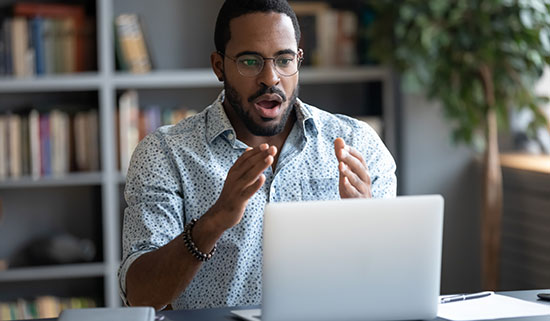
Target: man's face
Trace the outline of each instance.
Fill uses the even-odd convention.
[[[275,69],[273,60],[266,60],[262,71],[256,77],[247,77],[240,74],[234,61],[226,57],[223,61],[223,72],[226,101],[234,111],[239,119],[254,136],[273,136],[279,134],[283,129],[293,109],[297,94],[298,82],[298,74],[287,77],[280,75]],[[266,58],[271,58],[285,52],[298,53],[292,22],[287,15],[275,13],[254,13],[243,15],[230,21],[231,38],[227,44],[225,54],[230,57],[239,57],[246,53],[254,53]]]

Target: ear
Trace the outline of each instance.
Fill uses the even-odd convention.
[[[211,55],[211,66],[213,71],[216,75],[219,81],[224,81],[223,74],[223,57],[217,52],[212,52]]]

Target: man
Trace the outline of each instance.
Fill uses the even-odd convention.
[[[215,33],[216,52],[211,55],[212,68],[219,79],[224,82],[224,91],[213,104],[200,113],[173,126],[163,127],[145,138],[134,152],[127,178],[125,194],[128,205],[125,214],[123,238],[124,253],[119,275],[122,296],[129,305],[149,305],[159,309],[169,304],[176,309],[205,308],[259,304],[261,299],[261,241],[263,208],[267,202],[272,202],[365,197],[393,197],[395,193],[395,164],[390,154],[373,130],[365,124],[342,115],[332,115],[298,100],[298,69],[303,54],[298,47],[300,35],[296,16],[285,0],[226,0],[218,16]]]

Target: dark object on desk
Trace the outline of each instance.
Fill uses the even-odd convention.
[[[59,316],[58,321],[102,321],[106,320],[129,321],[155,321],[155,310],[151,307],[126,307],[124,308],[104,308],[82,309],[68,309],[63,311]]]
[[[537,296],[541,299],[546,301],[550,301],[550,293],[538,293]]]
[[[39,238],[32,241],[19,252],[10,259],[9,266],[12,267],[32,266],[43,265],[80,263],[92,261],[96,255],[96,248],[92,241],[88,239],[80,239],[70,234],[60,234],[43,238]]]

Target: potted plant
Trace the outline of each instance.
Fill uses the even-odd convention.
[[[398,0],[394,1],[373,1],[371,5],[375,13],[376,18],[370,30],[370,53],[380,60],[388,62],[398,71],[410,72],[426,90],[428,97],[441,101],[446,116],[451,123],[453,139],[479,148],[484,154],[483,168],[482,241],[482,286],[486,289],[496,289],[498,285],[501,216],[502,208],[502,181],[497,134],[498,128],[507,128],[511,109],[529,109],[534,115],[530,130],[534,132],[538,126],[545,126],[548,121],[539,107],[545,98],[535,96],[533,84],[542,74],[545,65],[550,64],[550,0],[523,1],[519,0],[462,0],[452,1],[430,0]]]

